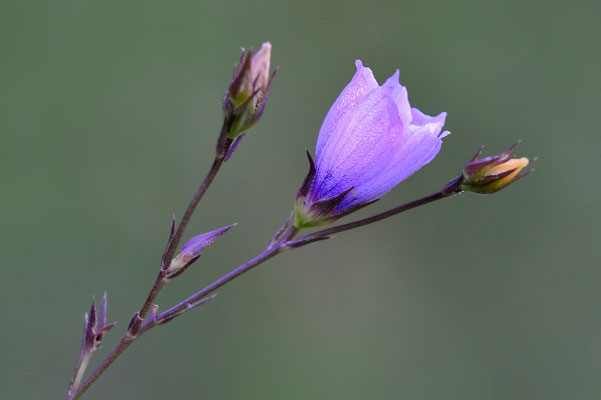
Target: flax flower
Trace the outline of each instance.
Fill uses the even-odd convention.
[[[310,159],[311,169],[297,196],[294,223],[297,228],[327,223],[376,200],[433,159],[441,149],[442,139],[449,131],[441,133],[446,117],[444,111],[436,116],[429,116],[410,106],[406,88],[400,85],[398,69],[381,87],[374,77],[372,71],[357,60],[356,65],[357,70],[352,80],[341,93],[329,111],[322,125],[317,142],[315,163]]]

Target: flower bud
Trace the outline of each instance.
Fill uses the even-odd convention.
[[[234,226],[233,224],[219,229],[193,237],[182,247],[180,254],[176,256],[166,270],[168,272],[177,273],[181,270],[185,269],[200,257],[202,250]]]
[[[518,141],[504,152],[500,154],[479,159],[483,147],[481,147],[463,169],[463,173],[462,190],[476,193],[485,194],[493,193],[501,189],[531,172],[532,170],[520,173],[531,161],[527,158],[514,158],[509,155],[520,142]]]
[[[84,329],[80,351],[74,370],[69,389],[69,393],[78,388],[82,380],[87,367],[94,353],[100,346],[104,336],[116,323],[106,324],[107,308],[107,295],[105,293],[99,306],[97,308],[94,299],[89,312],[84,315]]]
[[[233,79],[225,95],[223,103],[224,117],[228,124],[227,139],[233,139],[239,136],[252,127],[259,119],[263,112],[271,83],[275,73],[270,74],[271,43],[265,42],[257,53],[253,55],[251,50],[247,52],[243,50],[240,60],[234,71]]]
[[[94,301],[92,301],[92,305],[89,314],[86,312],[85,319],[84,334],[82,346],[86,351],[92,353],[98,349],[105,333],[107,333],[116,323],[112,323],[107,325],[106,321],[107,299],[107,295],[105,293],[99,307],[97,309]]]

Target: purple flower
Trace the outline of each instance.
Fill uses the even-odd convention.
[[[311,169],[297,196],[294,222],[296,227],[314,226],[330,222],[378,199],[394,187],[433,159],[439,151],[442,143],[441,138],[448,135],[449,131],[441,132],[446,116],[444,112],[435,117],[429,116],[410,106],[406,88],[400,85],[398,69],[381,87],[376,81],[371,70],[363,66],[361,60],[356,60],[357,71],[351,82],[347,85],[329,111],[322,125],[317,142],[315,163],[309,155]]]

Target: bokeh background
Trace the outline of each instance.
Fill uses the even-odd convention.
[[[461,195],[278,257],[222,289],[214,301],[149,334],[130,348],[86,394],[85,399],[502,399],[597,399],[601,397],[601,269],[599,196],[601,61],[599,48],[601,7],[599,1],[299,1],[295,2],[189,1],[75,1],[4,2],[1,14],[0,112],[1,258],[0,301],[2,305],[0,383],[2,399],[63,399],[79,346],[83,317],[93,295],[109,294],[109,318],[118,321],[92,367],[113,347],[153,281],[173,213],[180,215],[209,165],[221,119],[220,103],[241,46],[258,48],[263,40],[273,42],[273,65],[280,66],[263,119],[220,173],[190,225],[187,237],[238,221],[238,226],[208,249],[198,264],[164,290],[157,302],[164,309],[261,251],[291,209],[293,198],[307,170],[304,148],[313,149],[319,127],[332,102],[354,73],[354,59],[361,58],[381,82],[399,68],[413,104],[428,114],[448,111],[447,128],[452,131],[436,160],[356,217],[368,215],[433,192],[446,183],[482,143],[488,154],[498,153],[518,139],[524,139],[516,154],[539,157],[534,174],[494,196]]]

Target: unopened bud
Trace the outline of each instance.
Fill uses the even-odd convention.
[[[531,161],[527,158],[514,158],[509,155],[520,142],[517,142],[504,152],[500,154],[479,159],[483,147],[481,147],[463,170],[462,190],[483,194],[488,194],[493,193],[501,189],[531,172],[532,170],[521,172]]]
[[[174,258],[169,266],[165,271],[173,273],[188,267],[190,265],[200,257],[202,250],[234,226],[233,224],[225,227],[206,233],[191,238],[182,248],[181,253]]]
[[[262,115],[268,95],[269,89],[275,72],[270,75],[271,44],[267,41],[254,56],[251,51],[243,51],[240,59],[234,71],[233,79],[225,95],[223,104],[224,118],[228,123],[227,139],[234,139],[252,127]]]

